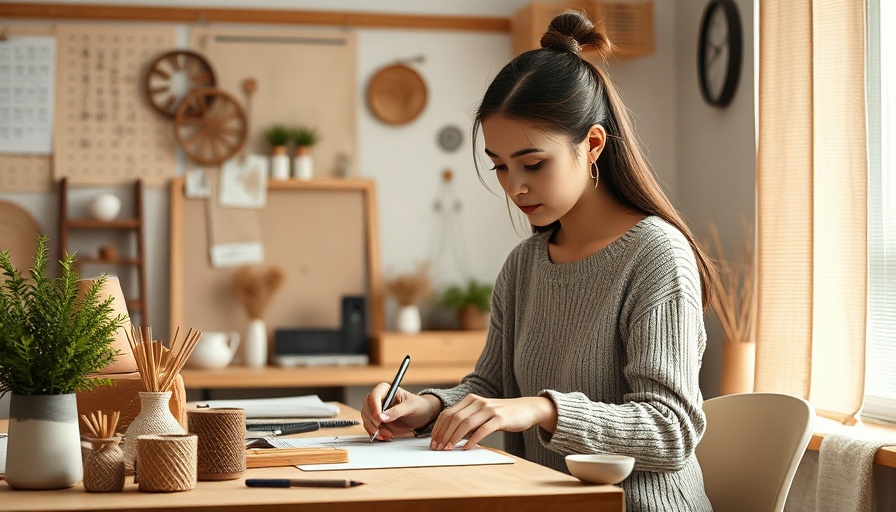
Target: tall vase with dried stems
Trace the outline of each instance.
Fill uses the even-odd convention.
[[[250,319],[245,340],[242,344],[242,362],[249,367],[263,367],[267,364],[268,342],[267,328],[263,316],[277,290],[283,285],[284,275],[282,270],[276,267],[265,270],[255,270],[247,266],[238,269],[233,276],[233,288]]]
[[[393,328],[397,331],[405,333],[418,333],[422,327],[422,321],[418,304],[423,299],[429,296],[433,292],[429,277],[429,262],[424,262],[419,264],[413,272],[405,274],[399,274],[389,278],[385,282],[385,287],[387,294],[394,298],[398,305]]]
[[[712,305],[720,320],[726,338],[723,348],[721,395],[753,392],[754,386],[756,340],[755,315],[757,309],[755,290],[755,270],[753,252],[753,230],[751,225],[744,223],[743,230],[744,238],[731,257],[725,252],[716,225],[710,223],[710,233],[718,265],[719,275],[714,284]]]
[[[143,383],[144,391],[140,392],[141,410],[129,426],[125,434],[123,449],[125,463],[128,471],[133,471],[137,452],[137,438],[142,435],[185,434],[183,426],[172,415],[168,404],[172,394],[170,390],[177,376],[201,337],[201,332],[190,329],[184,338],[179,339],[177,330],[170,344],[170,349],[163,346],[161,342],[152,340],[151,330],[147,329],[143,332],[138,328],[132,326],[132,335],[128,338],[137,363],[138,369]]]

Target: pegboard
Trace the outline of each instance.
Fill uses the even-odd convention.
[[[0,159],[0,192],[12,193],[33,192],[44,192],[52,189],[53,183],[50,162],[50,157],[39,155],[3,155]]]
[[[146,186],[163,186],[175,173],[175,148],[170,120],[157,114],[144,96],[142,85],[146,68],[156,55],[175,47],[175,29],[170,27],[87,25],[57,25],[57,51],[54,159],[54,179],[67,177],[73,185],[103,185],[129,183],[140,177]]]

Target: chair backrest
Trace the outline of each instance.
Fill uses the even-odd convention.
[[[695,451],[703,473],[705,489],[714,510],[730,512],[744,511],[755,512],[782,512],[795,473],[811,437],[815,414],[814,408],[807,401],[791,395],[772,393],[748,393],[722,396],[704,401],[707,426],[706,431]]]

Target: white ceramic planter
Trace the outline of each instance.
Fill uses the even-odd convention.
[[[17,489],[58,489],[71,487],[82,480],[83,474],[76,394],[48,395],[20,395],[12,394],[10,402],[10,414],[5,479],[10,486]]]
[[[421,330],[421,317],[419,308],[416,305],[400,306],[396,314],[395,326],[396,331],[404,333],[419,333]]]
[[[313,178],[313,160],[310,154],[301,154],[295,157],[293,162],[294,172],[294,178],[302,180],[309,180]]]
[[[273,155],[271,157],[271,180],[287,180],[290,176],[290,159],[286,152],[285,146],[281,148],[275,148]]]

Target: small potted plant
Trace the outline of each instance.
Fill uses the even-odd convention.
[[[449,287],[442,292],[438,301],[441,306],[457,311],[459,327],[464,330],[482,330],[487,328],[490,314],[490,302],[493,289],[492,285],[471,279],[465,287],[455,285]]]
[[[290,163],[287,148],[290,138],[290,130],[285,126],[277,124],[270,127],[264,134],[268,142],[272,149],[271,166],[271,179],[283,180],[288,179],[290,174]]]
[[[89,288],[82,290],[79,284],[80,277],[74,268],[74,255],[66,254],[60,262],[60,277],[52,278],[47,275],[46,237],[41,235],[29,279],[11,264],[9,251],[0,252],[0,343],[0,394],[11,393],[8,449],[5,479],[12,487],[22,489],[47,489],[71,487],[82,479],[82,467],[76,393],[112,382],[108,379],[92,377],[110,364],[120,353],[113,345],[117,331],[126,320],[124,315],[114,315],[113,298],[100,299],[105,276],[95,279]]]
[[[295,149],[294,170],[295,178],[300,179],[311,179],[313,175],[313,161],[310,153],[311,147],[315,145],[319,139],[319,133],[313,128],[302,126],[292,128],[289,132],[289,137],[294,145]]]

